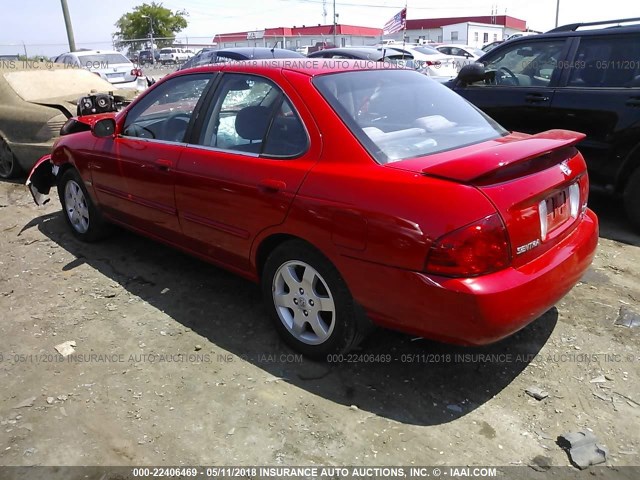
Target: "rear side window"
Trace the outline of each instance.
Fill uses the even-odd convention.
[[[579,46],[568,83],[569,87],[594,87],[599,88],[626,87],[640,87],[640,35],[616,37],[609,35],[601,37],[581,37]]]
[[[217,94],[206,115],[198,143],[204,146],[271,157],[294,157],[304,153],[307,147],[307,136],[303,124],[289,101],[278,87],[267,79],[253,75],[229,74],[224,77]]]

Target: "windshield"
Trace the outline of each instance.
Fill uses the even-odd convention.
[[[494,139],[507,133],[504,129],[461,97],[446,87],[417,72],[408,70],[364,70],[323,75],[313,79],[314,84],[344,122],[378,163],[384,164],[409,158],[428,155]]]

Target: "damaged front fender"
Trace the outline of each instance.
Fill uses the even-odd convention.
[[[57,184],[57,175],[59,168],[51,162],[51,155],[47,154],[41,158],[34,166],[31,171],[26,182],[26,186],[28,186],[36,205],[42,206],[49,202],[49,196],[51,188]]]

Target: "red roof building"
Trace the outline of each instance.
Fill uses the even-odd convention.
[[[382,35],[382,29],[349,25],[337,24],[334,31],[334,25],[303,26],[267,28],[263,30],[216,34],[212,41],[221,47],[257,46],[269,45],[277,41],[285,41],[285,48],[299,48],[313,45],[318,42],[333,42],[335,31],[336,45],[361,45],[377,43]]]
[[[497,25],[516,30],[523,31],[527,30],[526,21],[506,15],[487,16],[453,17],[444,18],[407,20],[407,30],[434,29],[443,27],[448,25],[457,24],[468,22]]]

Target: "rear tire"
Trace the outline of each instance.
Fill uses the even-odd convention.
[[[640,167],[638,166],[631,176],[625,188],[623,195],[624,208],[628,219],[636,231],[640,232]]]
[[[105,221],[100,213],[93,203],[87,191],[83,180],[79,174],[75,169],[71,168],[64,172],[58,184],[58,193],[63,212],[64,219],[75,237],[84,242],[93,242],[104,238],[111,230],[110,225]]]
[[[286,343],[294,349],[311,358],[326,360],[327,355],[335,353],[344,353],[355,347],[364,336],[363,322],[358,320],[358,310],[346,284],[333,264],[318,251],[302,241],[293,240],[281,244],[270,254],[265,263],[261,280],[264,299],[277,331]]]
[[[4,139],[0,137],[0,178],[7,179],[15,178],[23,172],[15,156]]]

